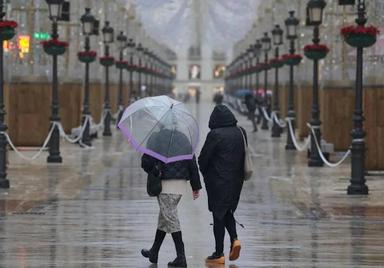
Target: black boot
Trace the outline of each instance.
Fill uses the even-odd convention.
[[[166,234],[165,232],[158,229],[157,228],[155,239],[152,247],[150,250],[144,249],[141,250],[141,254],[146,258],[149,258],[149,261],[152,263],[157,263],[158,261],[158,254],[161,246]]]
[[[184,244],[182,239],[182,235],[181,231],[179,232],[172,233],[172,237],[174,241],[177,255],[176,259],[173,261],[168,263],[168,266],[175,267],[187,267],[186,259],[185,254]]]

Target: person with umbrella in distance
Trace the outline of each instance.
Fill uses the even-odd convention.
[[[181,102],[176,101],[165,96],[146,98],[134,103],[127,108],[119,124],[119,128],[137,150],[143,153],[141,166],[148,174],[152,173],[161,178],[161,192],[157,197],[160,210],[155,238],[152,247],[141,251],[142,255],[147,258],[153,263],[157,263],[160,248],[167,233],[171,234],[175,245],[177,258],[167,265],[174,267],[187,267],[183,239],[177,212],[177,206],[187,189],[187,184],[189,180],[193,193],[193,199],[198,199],[201,185],[196,159],[194,153],[198,143],[198,135],[199,131],[197,123],[194,118]]]
[[[207,265],[225,264],[224,249],[224,242],[225,230],[226,228],[230,236],[231,244],[229,258],[231,261],[235,260],[239,257],[241,246],[237,236],[236,223],[234,215],[238,205],[245,175],[244,170],[246,131],[242,128],[237,126],[237,120],[231,111],[224,105],[216,105],[210,117],[209,126],[211,130],[208,134],[204,145],[198,159],[200,170],[203,175],[207,193],[209,210],[212,212],[214,221],[213,228],[216,250],[212,255],[206,258]]]
[[[253,126],[253,132],[257,132],[258,131],[257,124],[255,120],[255,113],[257,106],[256,100],[254,96],[251,94],[246,94],[245,96],[245,100],[244,102],[247,108],[248,112],[248,119],[252,122]]]

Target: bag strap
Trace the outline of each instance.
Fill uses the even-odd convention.
[[[244,144],[244,148],[247,148],[248,146],[248,145],[243,132],[241,128],[240,127],[236,127],[240,130],[243,140]]]

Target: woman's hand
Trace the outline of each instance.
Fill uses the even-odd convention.
[[[197,200],[195,199],[199,198],[199,194],[200,196],[199,191],[200,190],[195,190],[197,191],[193,191],[193,200]]]

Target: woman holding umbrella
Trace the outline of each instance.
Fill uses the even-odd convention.
[[[205,260],[207,264],[225,264],[224,249],[224,244],[225,228],[228,232],[231,240],[231,246],[229,260],[236,260],[239,256],[241,247],[237,235],[234,213],[238,205],[243,184],[244,178],[244,167],[245,151],[243,135],[246,141],[246,135],[245,130],[237,126],[237,120],[231,111],[224,105],[217,105],[211,115],[209,123],[210,130],[198,160],[201,171],[204,177],[208,198],[209,209],[213,215],[214,224],[213,228],[216,246],[216,251]]]
[[[187,267],[184,245],[177,210],[177,206],[182,196],[186,193],[188,180],[193,190],[193,199],[198,199],[201,186],[199,174],[194,154],[198,141],[198,129],[197,122],[183,104],[164,96],[146,98],[138,101],[127,108],[119,124],[119,128],[137,150],[143,153],[142,160],[142,168],[149,174],[161,177],[162,191],[157,197],[160,210],[157,229],[153,245],[149,250],[144,249],[140,252],[153,263],[157,263],[159,250],[167,233],[171,233],[175,246],[177,255],[176,259],[167,265],[174,267]]]

